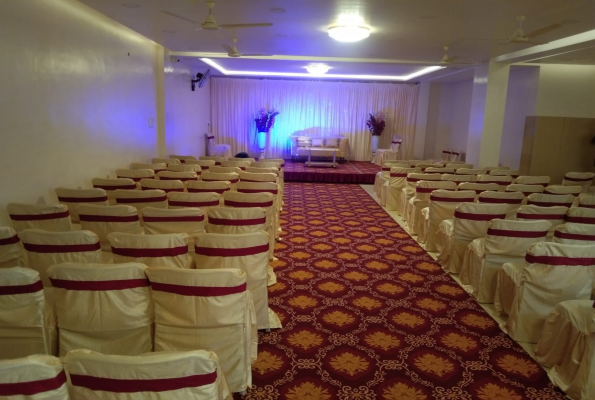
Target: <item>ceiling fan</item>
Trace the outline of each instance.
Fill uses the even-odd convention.
[[[233,42],[233,46],[229,47],[231,46],[224,44],[222,45],[225,49],[227,51],[227,55],[230,57],[238,58],[244,56],[268,56],[270,55],[262,54],[244,54],[239,52],[237,48],[237,38],[234,37],[232,40]]]
[[[221,29],[244,28],[248,28],[265,27],[272,26],[272,23],[256,23],[234,24],[218,24],[215,19],[213,13],[213,9],[215,5],[215,0],[205,0],[208,7],[208,14],[205,20],[200,24],[200,28],[196,30],[217,30]],[[162,10],[161,12],[170,16],[189,22],[193,24],[198,24],[198,22],[189,19],[179,15],[166,11]]]
[[[449,46],[443,46],[445,53],[441,60],[437,63],[440,65],[450,65],[460,57],[458,56],[450,57],[448,56]],[[472,64],[470,63],[455,63],[458,64]]]

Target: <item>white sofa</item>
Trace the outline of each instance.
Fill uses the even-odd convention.
[[[348,139],[338,136],[331,137],[309,136],[292,136],[292,150],[291,152],[293,160],[303,157],[308,157],[308,147],[321,147],[336,148],[340,149],[336,153],[337,160],[342,161],[347,157],[348,147]],[[312,157],[333,157],[333,152],[329,150],[328,152],[324,151],[318,151],[312,153]]]

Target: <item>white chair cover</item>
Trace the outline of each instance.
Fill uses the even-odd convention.
[[[135,182],[139,182],[142,179],[155,179],[155,172],[151,169],[117,169],[116,174],[117,178],[122,178],[131,179]]]
[[[572,223],[568,222],[563,224],[558,225],[554,233],[553,242],[562,244],[579,245],[588,245],[590,246],[595,245],[595,225],[590,225],[579,223]]]
[[[592,185],[593,179],[595,177],[595,173],[589,172],[567,172],[564,177],[562,184],[566,186],[577,186],[588,187]]]
[[[483,183],[467,182],[463,182],[458,184],[458,189],[456,189],[460,191],[465,190],[472,190],[478,195],[486,191],[498,192],[499,188],[499,185],[494,183]]]
[[[487,172],[488,171],[484,168],[480,169],[466,168],[457,168],[455,172],[456,175],[473,175],[486,174]]]
[[[216,173],[238,173],[242,172],[242,169],[238,167],[227,167],[220,165],[222,166],[214,166],[209,168],[209,172]],[[222,163],[225,162],[224,160]]]
[[[506,166],[487,166],[482,168],[488,172],[488,173],[494,170],[509,170],[510,168]]]
[[[197,173],[192,171],[179,172],[173,171],[163,171],[158,173],[158,178],[163,181],[172,180],[184,182],[189,181],[197,181],[200,175],[197,175]],[[188,167],[185,164],[184,167]]]
[[[452,220],[444,220],[439,226],[436,236],[437,260],[446,272],[458,274],[462,266],[466,249],[469,244],[475,239],[485,236],[487,232],[489,221],[499,218],[504,219],[509,206],[505,204],[486,204],[462,203],[457,206]]]
[[[507,168],[506,169],[500,168],[499,168],[489,172],[489,175],[494,176],[511,176],[512,178],[516,178],[520,175],[520,171],[518,170],[511,170]]]
[[[231,190],[235,192],[236,185],[239,180],[239,173],[214,173],[209,170],[202,173],[201,177],[203,182],[229,182],[231,185]]]
[[[265,232],[250,233],[233,235],[210,233],[196,235],[195,246],[195,260],[197,269],[239,268],[246,273],[247,286],[253,296],[258,329],[280,328],[281,324],[276,314],[268,308],[268,291],[267,287],[268,263],[268,251],[269,235]]]
[[[525,221],[494,219],[489,224],[486,237],[473,240],[466,250],[462,268],[459,276],[464,288],[481,303],[493,303],[496,290],[497,274],[504,263],[521,262],[531,244],[543,241],[546,237],[551,226],[550,222],[543,220]]]
[[[67,206],[69,211],[72,222],[79,222],[78,211],[78,207],[83,204],[101,205],[105,206],[109,205],[107,194],[105,190],[96,188],[90,189],[78,189],[56,188],[55,191],[59,202]]]
[[[200,165],[182,163],[184,164],[176,165],[169,165],[168,167],[168,171],[177,172],[194,172],[199,176],[200,176],[202,169]]]
[[[549,184],[551,178],[548,176],[519,176],[514,180],[514,184],[529,185],[541,185],[545,187]]]
[[[592,209],[580,207],[574,208],[569,208],[566,215],[565,220],[570,223],[585,224],[595,224],[595,209]]]
[[[232,234],[238,234],[267,231],[266,211],[261,207],[245,208],[220,207],[207,210],[208,221],[205,225],[205,230],[209,233]]]
[[[162,171],[166,171],[167,169],[167,164],[165,163],[131,163],[131,167],[130,168],[134,170],[153,170],[155,174]]]
[[[203,399],[224,400],[230,395],[225,378],[221,370],[217,356],[212,352],[201,350],[185,352],[167,352],[149,353],[137,356],[105,355],[88,350],[73,350],[65,357],[65,367],[69,380],[69,389],[72,399],[99,400],[176,400]]]
[[[546,317],[558,303],[567,300],[590,300],[595,274],[595,246],[578,246],[544,242],[532,244],[526,254],[524,263],[505,263],[499,273],[495,300],[494,304],[497,312],[503,312],[509,315],[505,324],[500,327],[515,340],[523,342],[536,343],[540,337]]]
[[[530,194],[537,193],[543,193],[545,188],[543,185],[539,185],[535,184],[536,185],[516,184],[511,184],[506,187],[506,192],[519,192],[523,193],[525,197],[529,196]],[[527,200],[526,197],[523,201],[523,204],[526,204]]]
[[[279,176],[282,181],[284,178],[284,174],[285,160],[283,159],[278,159],[270,158],[272,159],[267,159],[263,161],[256,162],[256,166],[258,167],[262,164],[267,165],[266,163],[275,163],[278,165],[279,171]]]
[[[156,164],[163,163],[167,165],[167,166],[172,165],[180,165],[182,160],[170,158],[152,158],[151,161],[151,163]]]
[[[509,204],[506,219],[513,219],[516,217],[516,213],[524,200],[525,197],[523,193],[519,192],[499,192],[487,191],[479,194],[478,199],[478,203],[501,204]]]
[[[527,205],[535,205],[543,207],[562,206],[567,207],[571,207],[575,200],[575,196],[570,194],[550,194],[532,193],[527,198]]]
[[[579,197],[579,201],[577,207],[582,208],[590,208],[595,209],[595,196],[588,196],[582,197],[583,196]]]
[[[222,194],[226,192],[231,190],[231,182],[227,181],[214,181],[210,182],[200,181],[187,181],[186,184],[186,188],[189,193],[213,193]],[[222,201],[222,198],[219,199]]]
[[[68,391],[66,375],[64,372],[62,363],[58,358],[47,355],[33,355],[29,357],[0,361],[0,398],[5,399],[48,400],[66,400],[70,399]]]
[[[79,231],[59,232],[52,232],[32,229],[23,231],[19,235],[22,241],[27,254],[29,267],[38,271],[45,287],[50,287],[51,285],[47,274],[47,270],[50,266],[66,262],[72,262],[88,264],[91,263],[101,263],[101,247],[98,236],[94,232],[83,230]]]
[[[513,176],[503,175],[504,176],[479,174],[477,176],[476,183],[491,184],[497,184],[499,192],[504,192],[507,187],[511,184],[513,180]]]
[[[256,325],[256,316],[252,297],[247,287],[247,276],[245,272],[238,269],[175,270],[160,267],[147,269],[147,274],[152,286],[152,294],[155,305],[155,351],[185,351],[199,349],[212,351],[218,355],[222,370],[226,377],[231,392],[242,392],[252,385],[251,364],[256,360],[258,339]]]
[[[183,164],[187,162],[189,160],[197,160],[195,156],[191,156],[185,155],[187,156],[181,155],[170,155],[169,158],[172,159],[178,159]]]
[[[255,167],[254,164],[249,167],[246,167],[246,169],[244,172],[248,173],[259,174],[270,173],[274,174],[277,176],[281,175],[280,174],[280,169],[277,167],[265,167],[261,166],[259,167]]]
[[[119,232],[134,234],[138,234],[142,233],[137,209],[131,206],[126,205],[108,206],[98,206],[86,204],[79,207],[81,228],[95,233],[98,237],[103,251],[111,252],[111,246],[107,237],[108,233]]]
[[[544,188],[544,194],[560,195],[567,194],[571,194],[575,196],[579,196],[579,194],[583,191],[583,187],[578,185],[551,185]]]
[[[167,194],[168,200],[168,209],[187,208],[189,207],[206,209],[219,206],[220,202],[220,194],[212,192],[198,193],[184,193],[172,192]]]
[[[205,211],[201,209],[197,208],[160,209],[156,208],[146,208],[142,210],[143,216],[145,234],[151,235],[155,235],[175,233],[185,233],[191,236],[204,231]],[[191,242],[192,240],[189,236]]]
[[[380,190],[379,194],[380,204],[386,207],[390,211],[395,211],[399,209],[399,203],[401,199],[402,192],[407,183],[407,176],[411,173],[419,172],[419,169],[406,167],[390,167],[386,180],[383,178],[380,179]],[[383,175],[386,171],[382,171]]]
[[[414,172],[407,175],[405,187],[401,191],[400,199],[397,211],[402,218],[405,219],[407,215],[406,214],[408,202],[415,194],[415,188],[419,181],[440,181],[442,175],[438,174],[432,174],[418,173]]]
[[[184,233],[179,233],[152,235],[138,235],[122,233],[112,233],[108,235],[114,257],[114,263],[119,263],[134,262],[146,264],[148,266],[163,266],[173,268],[192,268],[192,258],[188,252],[188,235]]]
[[[245,168],[250,166],[253,163],[250,161],[237,161],[229,160],[227,161],[222,161],[221,164],[222,167],[229,167],[238,168],[241,170],[245,170]]]
[[[256,161],[256,159],[247,157],[249,158],[232,157],[228,157],[228,160],[231,161],[242,161],[240,162],[246,161],[252,163]]]
[[[138,188],[134,180],[129,178],[119,178],[111,179],[97,178],[93,178],[92,183],[93,187],[97,189],[101,189],[105,191],[107,195],[109,204],[114,205],[116,204],[115,195],[115,191],[119,189],[128,190],[134,190]]]
[[[273,161],[270,159],[265,159],[264,161],[258,160],[253,163],[252,163],[251,167],[256,168],[273,168],[280,169],[281,167],[281,163]]]
[[[457,187],[456,182],[446,181],[424,181],[422,180],[417,183],[415,190],[415,194],[409,201],[407,206],[406,217],[407,222],[410,234],[417,235],[423,222],[421,216],[421,210],[429,205],[430,196],[433,191],[438,189],[455,191]]]
[[[455,162],[449,162],[445,164],[446,169],[447,168],[456,169],[465,168],[472,169],[474,165],[466,163],[462,161],[457,161]]]
[[[162,208],[167,208],[167,197],[165,192],[161,190],[145,190],[141,191],[135,190],[117,190],[115,195],[117,204],[122,205],[126,205],[134,207],[138,210],[139,214],[145,207]]]
[[[439,225],[442,221],[453,218],[456,207],[461,203],[475,201],[475,193],[470,191],[433,190],[429,198],[429,206],[421,210],[422,218],[422,222],[418,240],[426,245],[426,251],[431,252],[436,252],[436,234]]]
[[[65,204],[35,204],[13,203],[8,203],[6,209],[12,222],[14,229],[19,233],[26,229],[40,229],[50,231],[68,231],[72,229],[72,225],[68,208]]]
[[[282,194],[278,184],[271,182],[252,182],[240,181],[237,185],[236,189],[238,193],[270,193],[276,196],[275,201],[274,219],[273,223],[274,223],[277,230],[276,237],[278,237],[281,230],[279,219],[280,212],[282,207]]]
[[[425,173],[430,174],[438,173],[441,174],[454,174],[455,172],[455,168],[439,167],[428,167],[424,169],[421,170]]]
[[[549,368],[548,374],[553,384],[563,390],[571,399],[580,400],[595,399],[595,369],[593,365],[595,358],[595,309],[593,300],[568,300],[557,304],[547,316],[543,328],[542,334],[535,348],[535,359],[542,365]]]
[[[0,268],[8,268],[24,266],[24,254],[22,245],[16,231],[13,228],[9,227],[0,226]]]
[[[55,319],[50,305],[46,303],[43,286],[39,273],[29,268],[14,267],[0,269],[0,359],[8,359],[28,356],[35,354],[46,354],[51,355],[55,354],[57,345],[56,338]],[[0,382],[4,376],[0,374]]]
[[[246,172],[241,172],[239,175],[240,181],[247,182],[257,183],[262,182],[269,182],[278,184],[279,196],[279,207],[282,203],[284,189],[284,185],[282,180],[278,178],[278,174],[267,172],[267,169],[263,169],[262,168],[263,172],[248,172],[248,170],[252,170],[248,167]],[[257,170],[261,170],[260,168],[256,168]]]
[[[381,198],[381,194],[382,188],[386,182],[390,179],[390,172],[391,168],[395,167],[402,168],[409,168],[410,166],[408,162],[404,161],[386,161],[382,163],[381,171],[377,172],[375,176],[374,187],[374,192],[379,200]]]
[[[212,157],[220,157],[225,158],[231,156],[231,146],[228,144],[217,144],[215,141],[215,136],[211,133],[206,134],[207,144],[207,154]],[[202,157],[199,158],[202,159]],[[225,160],[220,160],[223,161]]]
[[[457,185],[464,182],[475,182],[476,180],[476,175],[451,174],[442,174],[441,180],[444,181],[448,181],[455,182]]]
[[[166,193],[173,192],[184,192],[185,188],[184,183],[179,180],[165,180],[145,179],[140,180],[141,191],[154,190],[161,190]]]
[[[226,161],[227,159],[226,157],[222,156],[210,155],[212,156],[201,156],[199,157],[199,161],[213,161],[216,163],[213,165],[221,165],[222,160],[223,161]]]
[[[551,238],[557,226],[564,223],[566,213],[569,207],[559,206],[542,207],[534,205],[524,205],[519,208],[515,218],[518,220],[548,220],[552,225],[549,231],[548,237]]]
[[[214,160],[187,160],[185,164],[190,165],[196,165],[200,166],[201,170],[207,170],[212,166],[216,165],[216,161]]]
[[[149,283],[145,275],[146,266],[138,263],[116,264],[87,264],[65,263],[52,266],[47,270],[54,289],[54,304],[59,330],[59,354],[62,358],[68,351],[76,349],[88,349],[106,354],[135,355],[153,351],[153,309]]]

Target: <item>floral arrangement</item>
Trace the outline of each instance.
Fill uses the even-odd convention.
[[[366,123],[368,128],[373,136],[380,136],[384,130],[386,125],[385,115],[381,112],[378,112],[374,115],[370,113]]]
[[[255,121],[258,132],[269,132],[273,125],[275,121],[275,117],[280,113],[274,109],[267,111],[263,108],[258,113],[255,119]]]

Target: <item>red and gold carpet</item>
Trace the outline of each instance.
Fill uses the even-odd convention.
[[[284,170],[284,177],[286,182],[313,182],[370,184],[374,183],[375,174],[380,171],[380,167],[369,162],[357,161],[348,161],[338,164],[336,168],[328,167],[307,167],[304,162],[294,162],[286,160]]]
[[[330,400],[334,399],[431,400],[549,400],[566,398],[549,381],[546,374],[521,347],[500,330],[496,322],[445,273],[364,190],[357,186],[308,183],[285,183],[286,205],[282,215],[283,241],[277,244],[275,267],[278,283],[270,288],[269,306],[277,312],[283,323],[283,329],[259,334],[259,356],[253,367],[253,388],[242,398],[251,399]]]

